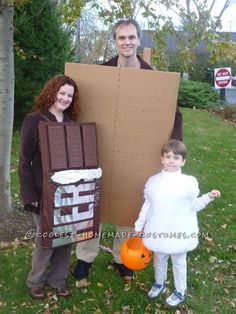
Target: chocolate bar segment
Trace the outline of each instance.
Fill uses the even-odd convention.
[[[48,138],[49,150],[51,166],[51,171],[55,171],[67,169],[68,168],[67,155],[67,151],[65,135],[64,126],[62,125],[49,125],[48,128]]]
[[[66,139],[67,143],[68,161],[69,169],[79,169],[84,167],[83,158],[83,152],[82,143],[81,132],[79,124],[71,125],[67,124],[65,128],[66,128]]]
[[[40,121],[39,124],[39,142],[40,146],[41,156],[43,170],[44,174],[46,172],[50,172],[50,157],[48,151],[48,140],[47,127],[48,123],[43,121]]]
[[[87,168],[98,168],[97,146],[96,127],[96,123],[83,123],[81,124],[82,136],[83,147],[84,157],[84,167]]]

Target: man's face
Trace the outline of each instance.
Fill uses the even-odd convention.
[[[140,39],[138,38],[137,31],[135,26],[131,24],[127,25],[120,25],[116,30],[116,36],[115,43],[116,47],[119,51],[119,55],[123,56],[124,57],[129,57],[135,55],[138,47],[140,43]]]

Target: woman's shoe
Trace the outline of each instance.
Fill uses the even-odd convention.
[[[67,289],[65,285],[58,287],[57,290],[57,295],[60,297],[69,297],[71,294],[71,292]]]
[[[44,299],[45,295],[45,294],[42,288],[38,288],[38,289],[31,288],[30,291],[30,293],[31,297],[37,300],[41,300]]]

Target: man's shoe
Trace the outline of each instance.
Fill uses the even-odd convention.
[[[168,297],[165,301],[165,304],[171,307],[175,307],[179,305],[184,302],[185,298],[185,295],[183,295],[180,293],[176,291]]]
[[[166,291],[166,285],[164,284],[162,285],[158,284],[154,284],[151,288],[149,292],[148,293],[148,297],[149,299],[153,299],[155,298]]]
[[[45,295],[43,289],[41,288],[35,289],[31,288],[30,291],[30,293],[31,297],[37,300],[41,300],[44,299]]]
[[[63,298],[68,297],[72,294],[71,293],[67,288],[65,285],[63,285],[57,288],[57,295],[60,297],[65,297]]]
[[[124,276],[123,279],[124,277],[124,282],[127,283],[133,282],[132,281],[134,278],[134,276]]]
[[[123,264],[118,264],[120,263],[113,262],[112,266],[119,271],[120,275],[120,276],[124,278],[125,282],[129,282],[133,280],[134,276],[134,274],[133,270],[132,270],[128,268]]]
[[[77,263],[73,273],[72,273],[74,277],[78,280],[85,279],[88,277],[90,268],[91,268],[92,264],[93,263],[89,263],[82,260],[77,260]]]

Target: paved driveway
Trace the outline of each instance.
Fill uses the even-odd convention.
[[[231,104],[235,104],[236,106],[236,87],[234,87],[226,89],[225,98],[226,96],[226,101]]]

